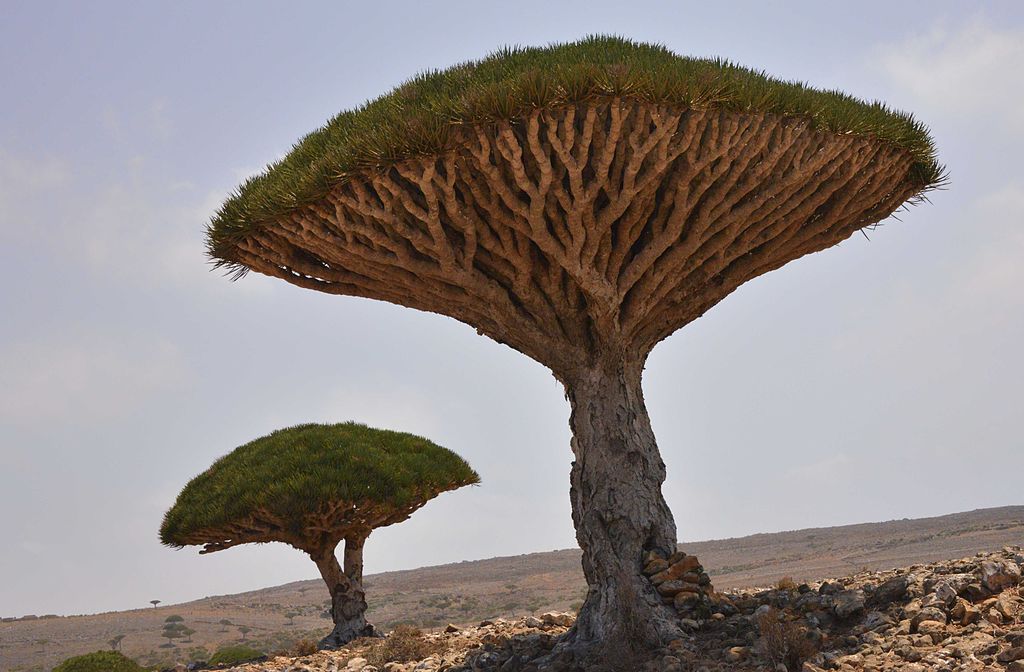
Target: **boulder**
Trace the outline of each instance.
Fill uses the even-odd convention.
[[[981,583],[994,594],[1017,585],[1021,579],[1021,569],[1017,564],[1011,561],[996,562],[992,561],[981,562],[980,571]]]
[[[845,590],[834,595],[833,600],[833,611],[838,619],[846,619],[860,612],[865,608],[866,598],[863,590],[858,589],[854,590]]]

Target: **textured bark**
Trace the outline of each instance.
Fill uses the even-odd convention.
[[[619,99],[538,111],[522,119],[462,129],[461,147],[448,153],[405,160],[384,171],[353,175],[333,188],[324,199],[257,228],[223,251],[226,260],[322,292],[373,298],[453,317],[549,366],[559,377],[589,363],[596,347],[613,335],[633,351],[645,355],[656,343],[705,312],[741,284],[801,256],[837,244],[857,230],[883,219],[921,189],[908,175],[914,158],[907,152],[870,137],[819,131],[802,119],[768,114],[688,109]]]
[[[590,589],[575,626],[561,647],[576,653],[577,662],[586,665],[629,656],[631,652],[648,651],[681,636],[674,611],[664,605],[651,583],[641,575],[644,552],[655,549],[667,556],[676,550],[676,531],[674,519],[660,491],[666,475],[643,400],[641,385],[641,360],[624,361],[616,357],[575,374],[566,381],[566,392],[572,408],[570,423],[573,433],[572,446],[575,459],[572,466],[570,497],[578,541],[583,553],[583,568]]]
[[[362,581],[363,559],[363,547],[366,537],[354,536],[345,540],[344,557],[344,569],[338,562],[333,548],[323,550],[313,557],[330,592],[332,605],[331,612],[334,625],[333,631],[319,643],[321,649],[336,649],[359,637],[374,636],[374,627],[365,620],[367,605]]]

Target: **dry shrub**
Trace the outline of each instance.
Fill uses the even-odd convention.
[[[798,587],[793,578],[789,576],[785,576],[778,580],[776,588],[779,590],[788,591],[794,591]]]
[[[318,651],[318,643],[312,639],[299,639],[294,643],[293,648],[292,655],[296,657],[312,655]]]
[[[417,661],[441,651],[442,647],[440,643],[425,639],[419,629],[409,625],[398,625],[387,637],[373,644],[365,656],[369,664],[380,668],[387,663],[392,662],[401,663]]]
[[[780,621],[780,613],[774,609],[770,609],[756,617],[756,624],[761,635],[760,646],[762,653],[774,665],[781,663],[792,672],[799,672],[804,662],[817,653],[817,644],[809,637],[806,629],[790,622]]]

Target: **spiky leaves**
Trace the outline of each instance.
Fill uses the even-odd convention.
[[[505,48],[484,59],[418,75],[391,92],[352,111],[343,112],[298,143],[290,154],[263,173],[248,180],[217,214],[209,230],[210,255],[241,272],[247,267],[232,255],[234,240],[324,197],[331,188],[366,169],[380,169],[414,156],[437,155],[460,147],[463,127],[520,119],[535,110],[620,98],[686,109],[716,109],[800,117],[814,127],[837,133],[870,137],[908,152],[913,158],[910,174],[921,191],[940,183],[944,176],[927,129],[910,115],[890,110],[882,103],[866,103],[838,91],[820,91],[800,83],[779,81],[762,73],[721,60],[682,57],[662,47],[614,37],[594,36],[577,42],[540,48]]]
[[[302,425],[278,431],[237,448],[187,484],[165,516],[159,533],[163,543],[170,546],[204,545],[204,554],[244,543],[278,541],[313,554],[335,549],[341,539],[353,534],[362,537],[377,527],[399,522],[438,494],[480,481],[477,475],[460,456],[423,438],[411,434],[375,429],[353,423],[326,425]]]

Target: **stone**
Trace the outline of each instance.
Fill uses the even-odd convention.
[[[656,558],[644,565],[643,573],[649,577],[668,569],[669,565],[668,561],[661,558]]]
[[[884,629],[888,628],[895,624],[895,620],[884,612],[876,611],[872,611],[864,618],[863,626],[869,630]]]
[[[572,626],[575,621],[575,618],[572,614],[559,612],[546,612],[540,616],[543,623],[550,625],[555,625],[567,627]]]
[[[1013,622],[1017,617],[1021,610],[1021,602],[1019,597],[1013,597],[1007,592],[1003,592],[997,599],[994,607],[1003,617],[1005,622]]]
[[[680,610],[687,609],[693,605],[700,601],[700,595],[698,593],[690,592],[678,592],[675,596],[673,601],[675,608]]]
[[[880,607],[885,607],[892,603],[902,599],[907,593],[907,589],[909,581],[906,576],[897,576],[889,579],[878,585],[873,591],[871,595],[870,602],[871,606]]]
[[[453,633],[460,632],[461,629],[457,626],[453,624],[449,623],[445,628],[445,633]]]
[[[1001,652],[995,656],[998,662],[1005,663],[1016,661],[1024,660],[1024,646],[1014,647]]]
[[[656,588],[659,594],[665,597],[672,597],[686,588],[690,585],[681,580],[673,580],[671,581],[666,581],[660,584],[658,584]]]
[[[948,637],[948,633],[944,622],[926,620],[918,624],[917,628],[919,634],[926,635],[930,637],[933,644],[938,644]]]
[[[950,617],[963,626],[969,625],[980,621],[982,617],[982,612],[973,605],[962,598],[957,598],[956,602],[950,611]]]
[[[939,622],[945,624],[947,619],[946,614],[941,610],[935,607],[924,607],[911,620],[911,633],[918,632],[919,625],[924,622],[929,621]]]
[[[863,610],[866,602],[865,594],[863,590],[858,589],[854,590],[845,590],[834,595],[833,612],[839,619],[846,619]]]
[[[528,627],[535,628],[539,628],[543,626],[544,622],[540,619],[534,616],[529,616],[524,619],[524,624]]]
[[[1006,668],[1006,672],[1024,672],[1024,661],[1017,660],[1009,663]]]
[[[954,603],[958,595],[957,590],[946,581],[942,581],[935,586],[934,593],[935,597],[948,607]]]
[[[1021,580],[1021,569],[1016,563],[1009,561],[997,562],[987,561],[980,564],[981,583],[993,593],[998,593],[1005,589],[1015,587]]]
[[[680,579],[685,574],[695,570],[700,567],[699,560],[694,556],[685,556],[680,560],[671,565],[666,569],[650,577],[651,581],[656,584],[672,580]]]
[[[368,665],[368,661],[364,658],[358,657],[354,657],[349,660],[347,664],[345,669],[350,672],[358,672],[364,669]]]
[[[725,650],[724,654],[726,662],[736,663],[745,660],[749,654],[749,648],[742,646],[734,646]]]

